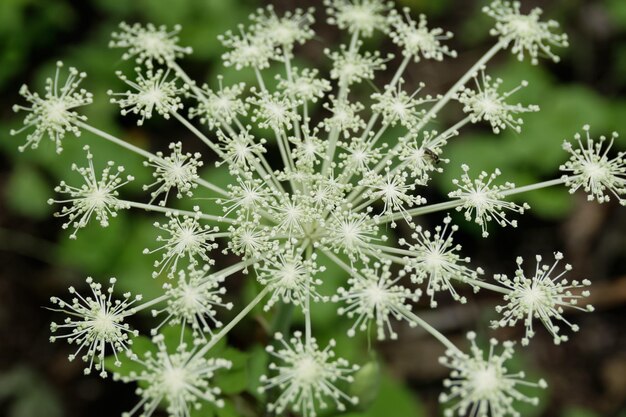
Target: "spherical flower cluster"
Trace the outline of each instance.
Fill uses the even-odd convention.
[[[614,141],[619,136],[615,131],[611,136],[609,145],[605,147],[604,143],[608,139],[602,135],[596,142],[591,138],[589,125],[584,125],[583,130],[586,136],[586,140],[584,144],[581,135],[577,133],[575,137],[578,147],[567,141],[563,142],[563,148],[572,155],[570,159],[559,168],[564,174],[562,178],[572,194],[581,188],[588,194],[588,200],[603,203],[610,201],[612,196],[616,198],[621,205],[626,205],[626,152],[618,152],[616,157],[610,159],[609,154]]]
[[[483,238],[488,236],[487,225],[490,221],[494,221],[502,227],[509,225],[513,227],[517,227],[517,220],[508,220],[506,210],[522,214],[531,207],[526,203],[519,205],[512,202],[504,201],[505,195],[504,193],[515,188],[513,183],[507,182],[502,185],[494,185],[493,182],[502,173],[498,170],[491,174],[485,172],[481,172],[477,179],[471,180],[468,175],[469,169],[468,165],[463,165],[462,168],[464,172],[460,180],[456,179],[452,182],[460,189],[448,193],[451,198],[458,198],[462,201],[462,205],[457,207],[458,212],[465,209],[465,218],[470,222],[474,217],[474,222],[481,226]]]
[[[517,257],[517,269],[514,277],[510,278],[503,274],[495,274],[493,278],[511,291],[503,296],[507,304],[496,307],[496,311],[501,314],[500,319],[492,321],[492,327],[515,326],[518,321],[523,321],[526,331],[521,343],[527,345],[535,333],[532,323],[534,319],[539,319],[553,337],[555,345],[568,340],[568,336],[560,334],[560,327],[553,322],[557,320],[568,326],[575,332],[579,330],[578,325],[570,323],[564,316],[564,307],[569,307],[583,311],[593,311],[593,307],[589,305],[583,306],[579,305],[580,300],[590,295],[590,290],[584,289],[592,284],[589,280],[575,281],[570,282],[563,276],[572,269],[571,265],[566,264],[563,271],[557,274],[555,270],[558,264],[563,258],[563,253],[558,252],[554,254],[555,261],[553,265],[542,264],[542,257],[538,254],[536,258],[537,265],[532,276],[527,276],[522,269],[523,258]]]
[[[37,148],[42,138],[46,135],[55,143],[57,153],[62,152],[62,141],[67,133],[73,133],[76,137],[81,135],[80,123],[87,121],[87,117],[77,113],[74,109],[93,103],[93,98],[92,94],[79,87],[86,74],[72,67],[69,68],[69,74],[64,83],[60,83],[60,71],[63,66],[63,62],[57,61],[55,77],[46,79],[45,94],[42,98],[38,93],[31,92],[25,84],[19,90],[20,95],[30,103],[30,107],[19,105],[13,105],[13,112],[25,111],[27,114],[23,122],[24,126],[17,130],[11,130],[10,135],[16,135],[28,129],[35,128],[32,132],[27,135],[25,145],[19,147],[20,152],[30,147]]]
[[[528,15],[520,12],[521,5],[519,1],[494,0],[490,5],[483,8],[483,12],[496,20],[495,27],[489,32],[494,36],[499,36],[501,42],[507,44],[512,43],[511,52],[515,54],[521,62],[527,53],[533,64],[538,64],[538,56],[546,56],[555,62],[559,62],[559,57],[552,51],[551,47],[568,47],[568,40],[567,35],[552,32],[559,27],[558,21],[550,20],[544,22],[540,21],[542,10],[535,7]]]
[[[391,339],[397,339],[398,335],[391,327],[391,318],[408,321],[410,325],[415,325],[406,312],[411,310],[410,301],[417,302],[421,294],[420,290],[412,290],[403,286],[399,282],[405,275],[403,270],[397,277],[392,277],[390,261],[374,262],[374,266],[361,269],[359,273],[348,280],[349,289],[339,288],[332,301],[345,303],[347,305],[338,309],[337,313],[355,321],[348,331],[348,336],[355,336],[356,330],[367,331],[372,323],[377,327],[377,340],[385,340],[388,334]]]
[[[347,31],[353,35],[358,34],[367,37],[371,37],[375,30],[386,31],[388,27],[389,23],[385,13],[390,10],[393,4],[392,2],[377,0],[324,0],[324,4],[327,8],[326,11],[329,16],[328,23],[336,26]]]
[[[521,127],[523,123],[523,119],[513,116],[520,113],[533,112],[540,111],[537,105],[524,106],[519,103],[515,104],[510,104],[506,103],[506,99],[523,87],[527,87],[528,83],[524,81],[517,87],[507,92],[501,94],[498,90],[504,80],[498,78],[493,81],[490,76],[486,75],[481,70],[481,78],[475,77],[476,90],[466,88],[462,88],[458,97],[459,102],[464,105],[463,110],[470,116],[473,123],[483,120],[490,123],[493,130],[496,134],[507,127],[507,126],[519,133],[521,132]]]
[[[421,58],[442,61],[445,55],[454,58],[458,55],[447,46],[441,44],[441,42],[452,38],[453,34],[440,28],[429,29],[426,16],[422,14],[419,17],[419,22],[414,21],[409,13],[410,8],[404,8],[403,11],[404,18],[397,13],[390,14],[391,26],[390,36],[394,43],[403,48],[403,54],[407,57],[412,57],[415,62],[419,62]]]
[[[514,356],[513,342],[503,342],[503,351],[499,354],[495,354],[498,343],[495,339],[491,339],[488,353],[486,357],[483,350],[476,345],[476,333],[471,332],[466,336],[471,343],[470,355],[458,351],[448,350],[445,356],[440,359],[441,364],[451,369],[450,377],[443,382],[448,389],[448,393],[440,395],[440,401],[446,403],[452,401],[456,403],[444,412],[445,417],[459,416],[478,417],[521,417],[520,413],[515,410],[513,401],[520,401],[534,404],[538,404],[538,398],[524,394],[522,390],[534,387],[546,388],[547,384],[543,379],[535,383],[526,380],[524,372],[512,373],[504,364]]]
[[[478,292],[478,288],[474,283],[484,272],[481,267],[474,270],[466,266],[470,261],[470,257],[461,257],[458,253],[461,249],[461,244],[454,244],[453,235],[458,229],[458,225],[451,225],[451,216],[445,216],[442,226],[436,226],[434,233],[424,230],[421,226],[417,226],[411,237],[415,242],[408,243],[404,238],[399,241],[400,245],[406,245],[410,256],[405,256],[406,262],[405,269],[409,271],[411,280],[419,284],[428,279],[426,295],[430,296],[430,305],[433,309],[438,306],[434,298],[438,292],[447,291],[452,295],[453,299],[462,303],[466,303],[467,299],[456,291],[453,285],[454,281],[471,285]]]
[[[222,284],[225,278],[223,273],[210,273],[208,264],[201,268],[192,265],[186,270],[179,270],[177,284],[167,282],[163,286],[167,300],[167,306],[160,310],[153,309],[152,313],[155,317],[162,313],[166,314],[162,324],[181,325],[183,331],[189,324],[194,335],[199,338],[206,339],[206,334],[213,334],[214,329],[222,327],[223,323],[217,318],[217,307],[229,310],[233,307],[232,302],[223,302],[223,296],[227,291]],[[155,328],[152,332],[155,336],[159,329]]]
[[[178,35],[181,29],[181,25],[175,25],[171,31],[164,25],[157,27],[151,24],[144,26],[137,24],[130,25],[123,22],[119,24],[120,32],[113,32],[109,46],[113,48],[122,48],[127,50],[122,55],[122,59],[128,60],[134,58],[137,64],[146,64],[150,69],[155,63],[162,64],[170,63],[192,52],[191,47],[182,47],[177,44],[179,40]]]
[[[181,99],[179,95],[183,90],[176,86],[176,79],[168,80],[169,72],[158,69],[155,73],[150,69],[146,71],[145,77],[139,68],[137,81],[131,81],[119,71],[116,73],[121,80],[131,87],[134,91],[127,90],[121,93],[115,93],[109,89],[108,94],[113,97],[109,101],[120,106],[122,116],[131,113],[141,116],[137,121],[138,126],[143,125],[144,121],[151,118],[154,110],[166,119],[170,117],[170,112],[175,112],[182,108]]]
[[[132,360],[141,365],[144,369],[139,372],[133,371],[127,375],[115,374],[115,378],[127,383],[136,382],[141,384],[135,392],[143,399],[129,412],[123,413],[121,417],[131,417],[141,410],[140,417],[151,417],[160,405],[164,403],[169,417],[188,417],[191,409],[200,409],[205,402],[217,407],[224,407],[224,400],[218,397],[222,391],[217,387],[211,385],[211,381],[218,370],[228,369],[233,365],[229,360],[214,358],[207,359],[196,354],[196,349],[191,349],[182,342],[173,353],[169,352],[162,335],[153,338],[158,350],[154,353],[149,351],[141,358],[134,354],[130,356]]]
[[[84,149],[87,153],[88,166],[83,168],[73,163],[71,169],[79,174],[85,182],[78,187],[69,185],[63,181],[54,189],[58,193],[67,195],[66,199],[57,200],[51,199],[47,203],[67,204],[62,207],[60,212],[54,214],[59,217],[67,217],[67,222],[63,224],[63,228],[73,227],[73,231],[69,238],[76,239],[78,230],[86,226],[93,215],[103,228],[108,226],[110,217],[116,217],[118,210],[130,208],[130,204],[118,198],[119,194],[118,189],[134,179],[131,175],[123,177],[124,167],[119,165],[116,169],[114,162],[109,161],[99,178],[96,174],[93,162],[93,154],[89,151],[89,147],[85,145]]]
[[[69,356],[70,361],[78,357],[89,364],[83,373],[90,374],[92,369],[96,369],[101,377],[106,377],[107,373],[104,367],[104,363],[107,347],[115,357],[115,365],[119,367],[121,363],[118,357],[118,353],[125,352],[132,343],[131,336],[137,336],[139,331],[133,330],[124,320],[135,312],[133,306],[142,299],[141,295],[132,297],[130,293],[124,293],[122,300],[113,298],[113,293],[116,279],[112,277],[109,281],[110,286],[104,291],[101,284],[95,282],[90,276],[86,280],[92,295],[83,297],[72,286],[68,289],[73,298],[71,302],[67,302],[57,297],[51,297],[50,301],[55,306],[53,310],[65,313],[68,317],[60,324],[53,322],[50,327],[52,335],[50,339],[53,342],[60,339],[65,339],[70,343],[78,346],[77,351]]]
[[[168,199],[169,193],[172,188],[176,188],[176,197],[180,199],[184,196],[193,197],[193,189],[198,187],[197,181],[199,177],[197,172],[199,167],[202,167],[201,154],[197,152],[193,154],[182,152],[182,142],[171,142],[169,146],[171,153],[169,156],[164,156],[162,152],[158,151],[155,158],[151,158],[143,164],[154,168],[153,176],[155,180],[152,184],[144,185],[144,191],[156,187],[158,188],[151,192],[152,201],[162,194],[165,194],[159,204],[164,206]]]
[[[197,258],[211,265],[212,261],[207,254],[211,249],[217,248],[217,244],[213,242],[218,235],[219,228],[206,225],[201,225],[198,221],[197,216],[184,216],[180,217],[175,215],[171,212],[167,212],[166,215],[169,219],[167,223],[154,222],[154,226],[166,234],[164,235],[158,235],[156,241],[163,243],[155,249],[144,249],[144,254],[152,254],[158,252],[163,252],[160,260],[153,262],[156,269],[153,273],[153,278],[168,270],[168,276],[172,277],[179,269],[179,261],[186,258],[190,264],[194,265],[198,262]]]
[[[358,404],[358,398],[349,396],[336,386],[339,382],[350,383],[353,379],[352,374],[360,368],[356,365],[351,365],[344,358],[336,358],[332,349],[336,343],[331,340],[326,348],[321,350],[314,338],[303,341],[301,332],[295,332],[293,337],[287,342],[279,332],[275,336],[279,347],[275,349],[271,344],[266,349],[269,354],[279,361],[270,364],[269,369],[277,375],[269,377],[264,375],[261,380],[262,385],[258,390],[262,392],[277,388],[281,391],[277,399],[268,405],[269,411],[282,414],[286,409],[290,409],[307,417],[315,417],[318,409],[328,409],[330,401],[340,411],[345,411],[345,404]]]

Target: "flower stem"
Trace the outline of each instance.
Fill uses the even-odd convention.
[[[265,287],[244,309],[216,334],[213,338],[196,353],[197,356],[201,357],[209,351],[212,347],[235,327],[242,319],[246,317],[251,310],[260,302],[269,291],[269,287]]]
[[[197,212],[193,211],[175,209],[171,208],[125,200],[121,200],[120,202],[127,205],[131,207],[142,209],[149,211],[159,212],[166,213],[172,213],[179,216],[182,215],[197,217],[201,219],[231,224],[234,223],[234,220],[229,218],[219,216],[215,216]]]

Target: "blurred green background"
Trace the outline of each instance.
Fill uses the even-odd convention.
[[[259,0],[0,0],[0,244],[0,415],[9,417],[112,416],[131,408],[134,403],[133,387],[83,374],[80,363],[67,363],[68,346],[47,343],[52,313],[44,308],[50,295],[63,295],[68,285],[80,286],[87,275],[99,279],[118,276],[118,291],[142,292],[147,298],[159,293],[161,282],[151,279],[152,261],[140,253],[154,241],[153,216],[123,213],[104,231],[95,224],[80,232],[77,241],[70,241],[46,201],[53,196],[53,187],[62,179],[70,179],[69,165],[84,160],[82,145],[88,142],[101,162],[113,158],[137,178],[127,191],[141,199],[141,185],[151,178],[140,159],[86,134],[77,140],[68,136],[60,158],[46,140],[37,151],[17,152],[24,137],[10,137],[7,132],[22,122],[11,112],[11,105],[20,101],[17,92],[23,82],[39,91],[59,59],[88,73],[84,86],[95,95],[95,103],[84,110],[91,124],[142,147],[158,151],[174,140],[194,141],[174,123],[155,119],[138,129],[133,120],[119,118],[117,107],[109,103],[106,90],[123,88],[113,73],[120,68],[128,74],[133,66],[120,60],[120,51],[107,48],[109,36],[120,21],[183,25],[180,44],[192,46],[195,52],[181,63],[196,80],[215,84],[216,74],[224,74],[226,82],[251,79],[253,74],[224,69],[219,59],[223,50],[216,36],[246,20],[249,12],[268,2]],[[489,240],[480,239],[478,228],[468,224],[460,234],[466,253],[489,274],[513,270],[515,256],[562,250],[579,275],[594,281],[593,301],[599,310],[591,315],[573,317],[583,329],[562,347],[554,347],[546,334],[539,334],[519,360],[534,376],[542,375],[551,383],[539,407],[524,409],[524,416],[569,417],[626,417],[626,210],[615,204],[586,204],[584,196],[571,196],[563,189],[546,189],[523,196],[533,209],[521,219],[519,230],[493,230]],[[521,185],[555,177],[565,157],[559,145],[589,122],[595,136],[616,130],[626,136],[626,0],[524,1],[524,9],[541,5],[549,17],[558,20],[570,36],[571,47],[558,53],[564,58],[560,64],[542,62],[537,68],[500,53],[487,72],[505,79],[505,89],[527,79],[531,85],[513,97],[520,102],[538,104],[542,112],[527,114],[521,135],[508,131],[497,137],[485,126],[472,126],[448,147],[444,156],[452,161],[444,173],[436,178],[429,196],[432,202],[444,198],[464,162],[477,169],[500,168],[505,179]],[[436,399],[446,372],[436,362],[443,348],[416,329],[399,328],[400,340],[369,346],[365,338],[348,339],[332,305],[316,310],[315,333],[322,339],[337,338],[339,353],[366,366],[353,390],[364,399],[361,409],[351,410],[350,417],[424,417],[440,415]],[[460,57],[440,63],[419,63],[407,73],[407,87],[424,80],[430,93],[444,92],[490,45],[490,20],[479,12],[483,3],[468,0],[400,0],[397,5],[410,7],[414,16],[426,12],[432,24],[455,32],[452,44]],[[254,386],[265,365],[262,350],[271,316],[259,312],[232,333],[226,355],[236,363],[236,371],[219,383],[228,396],[228,405],[218,416],[261,416]],[[424,306],[423,317],[461,344],[466,330],[478,328],[485,336],[491,308],[497,300],[482,293],[466,306],[444,303],[432,313]],[[318,38],[299,49],[300,60],[328,68],[322,49],[338,45],[342,35],[324,25],[321,2],[276,0],[272,2],[279,11],[312,6],[318,7]],[[250,280],[233,284],[231,296],[238,306],[256,290]],[[228,181],[228,174],[207,164],[203,174],[219,184]],[[367,46],[397,53],[387,39],[374,38]],[[439,123],[446,125],[460,116],[460,109],[452,105]],[[150,318],[138,318],[137,327],[149,328]],[[511,331],[499,333],[498,337],[519,337]],[[205,409],[197,415],[213,415],[213,411]],[[439,216],[424,221],[437,224]],[[625,150],[626,137],[617,147]]]

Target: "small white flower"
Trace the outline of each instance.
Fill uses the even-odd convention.
[[[402,144],[397,156],[402,166],[416,181],[417,185],[426,185],[430,179],[430,172],[443,172],[443,168],[438,164],[450,161],[441,157],[443,145],[446,145],[448,139],[458,134],[458,132],[450,132],[444,136],[440,135],[437,131],[425,131],[417,132],[411,131],[405,136],[398,139]]]
[[[150,69],[146,70],[145,76],[138,67],[137,71],[138,75],[136,81],[131,81],[119,71],[115,72],[122,81],[123,81],[135,91],[128,90],[121,93],[115,93],[109,89],[108,94],[112,96],[109,102],[120,105],[122,116],[131,113],[142,116],[137,121],[137,125],[142,126],[146,118],[150,119],[154,111],[166,119],[169,119],[171,113],[183,108],[179,95],[185,90],[176,86],[177,77],[168,81],[169,69],[164,72],[161,68],[154,72]]]
[[[156,187],[158,188],[150,193],[153,202],[160,194],[165,194],[159,205],[164,206],[167,200],[169,193],[172,188],[176,188],[176,195],[179,199],[185,196],[189,197],[193,196],[193,189],[197,188],[196,180],[199,178],[197,171],[203,164],[200,153],[182,153],[182,142],[172,142],[168,145],[171,152],[170,156],[165,156],[160,151],[156,153],[156,158],[152,158],[144,162],[144,166],[148,166],[155,169],[153,176],[156,180],[151,184],[142,186],[144,190]]]
[[[227,67],[233,66],[237,70],[250,67],[259,70],[269,67],[271,59],[278,55],[274,42],[270,41],[264,34],[259,34],[255,32],[246,32],[243,25],[238,25],[239,35],[235,34],[231,31],[227,31],[225,34],[218,36],[218,40],[227,48],[231,49],[222,55],[223,64]]]
[[[219,90],[215,91],[211,90],[207,85],[204,85],[201,90],[194,89],[194,93],[199,91],[202,93],[195,96],[198,101],[197,107],[189,109],[189,116],[191,119],[198,117],[201,123],[206,124],[212,129],[217,127],[218,128],[224,125],[229,126],[240,116],[246,116],[248,105],[240,98],[245,89],[245,83],[240,83],[225,87],[223,85],[223,77],[218,75]]]
[[[419,62],[421,58],[442,61],[445,55],[454,58],[458,55],[447,46],[441,44],[441,41],[452,39],[453,34],[440,28],[429,29],[427,25],[427,20],[424,14],[419,14],[419,22],[414,21],[409,14],[410,8],[403,8],[404,20],[397,12],[393,11],[390,17],[391,25],[390,37],[395,44],[403,48],[403,54],[407,57],[413,57],[415,62]]]
[[[230,172],[236,175],[240,171],[248,171],[250,166],[254,166],[258,164],[259,156],[265,153],[265,139],[260,139],[255,142],[255,136],[250,133],[249,129],[245,129],[234,135],[230,135],[225,133],[220,130],[217,131],[217,138],[221,143],[218,145],[223,154],[221,159],[215,163],[216,167],[227,163]]]
[[[516,325],[518,321],[523,321],[526,329],[522,344],[527,345],[535,333],[532,323],[533,319],[539,319],[553,337],[555,345],[567,341],[568,337],[559,333],[560,329],[553,321],[557,320],[562,322],[575,332],[579,330],[578,326],[569,322],[563,315],[564,307],[570,307],[582,311],[593,311],[593,307],[589,305],[583,306],[578,305],[581,299],[589,296],[590,292],[584,288],[592,285],[589,280],[568,282],[563,276],[572,269],[571,265],[566,264],[563,271],[557,274],[555,270],[558,264],[563,258],[563,254],[557,251],[554,255],[555,261],[551,266],[542,263],[542,258],[539,254],[535,257],[537,264],[532,276],[527,276],[522,269],[523,258],[517,257],[517,269],[513,278],[509,278],[503,274],[495,274],[493,278],[512,291],[503,298],[508,304],[496,307],[496,311],[501,314],[501,319],[490,322],[494,328]]]
[[[18,147],[21,152],[29,147],[35,149],[38,145],[45,134],[55,143],[57,153],[62,152],[62,141],[67,133],[72,133],[76,136],[80,136],[79,123],[87,120],[86,116],[78,114],[74,109],[93,103],[93,95],[84,89],[79,89],[79,85],[86,76],[84,72],[79,73],[76,68],[70,67],[69,74],[64,83],[60,83],[60,70],[64,64],[59,61],[56,65],[56,72],[54,78],[47,78],[43,98],[36,92],[31,92],[25,84],[21,86],[19,94],[30,103],[30,107],[15,104],[12,108],[14,112],[24,111],[28,113],[23,122],[24,126],[17,130],[11,130],[10,134],[15,135],[34,127],[34,131],[28,134],[26,138],[26,144]]]
[[[361,269],[359,274],[353,275],[348,281],[349,289],[339,288],[336,295],[332,297],[332,302],[345,302],[346,306],[338,308],[338,315],[344,315],[350,319],[354,319],[354,323],[348,331],[348,336],[355,336],[356,330],[366,331],[373,322],[377,328],[377,340],[385,340],[388,334],[391,339],[397,339],[397,333],[391,328],[391,318],[398,320],[406,319],[413,326],[411,319],[407,314],[412,308],[410,302],[417,302],[421,294],[421,290],[410,290],[399,283],[406,273],[402,271],[394,278],[390,270],[391,262],[387,261],[373,263],[373,267],[366,267]]]
[[[115,365],[119,367],[121,363],[118,359],[118,353],[126,351],[132,343],[129,337],[138,335],[137,330],[132,330],[124,320],[134,313],[133,305],[142,298],[139,294],[133,298],[130,293],[125,293],[122,299],[114,299],[112,295],[116,279],[112,277],[109,281],[110,286],[104,292],[101,284],[95,282],[89,276],[86,281],[90,288],[92,295],[84,297],[77,292],[74,287],[69,287],[69,292],[72,296],[71,302],[66,302],[57,297],[51,297],[50,301],[56,306],[52,310],[65,313],[69,316],[61,324],[51,323],[50,329],[53,334],[50,338],[51,343],[64,338],[70,343],[78,346],[76,352],[68,356],[70,361],[78,357],[89,364],[84,370],[84,374],[89,374],[94,367],[104,379],[107,375],[104,366],[105,353],[109,347],[115,357]],[[58,336],[57,332],[66,332]]]
[[[454,405],[444,411],[444,416],[449,417],[457,416],[462,417],[521,417],[520,413],[514,409],[514,401],[523,402],[537,405],[539,401],[537,397],[532,397],[523,393],[520,389],[529,388],[547,388],[547,383],[542,379],[537,382],[526,381],[524,372],[511,373],[504,364],[514,356],[514,343],[507,341],[503,343],[503,350],[499,355],[495,352],[498,342],[494,339],[490,339],[490,347],[486,358],[485,352],[476,345],[476,334],[472,331],[466,336],[471,343],[471,354],[465,354],[458,351],[447,350],[446,356],[440,358],[440,363],[452,370],[449,379],[444,380],[444,385],[450,392],[440,394],[440,402],[457,401]]]
[[[212,335],[214,329],[222,327],[222,322],[217,319],[217,307],[229,310],[233,307],[233,303],[225,303],[222,298],[227,289],[221,285],[225,278],[218,272],[209,274],[209,266],[205,265],[201,268],[195,268],[192,264],[187,271],[179,270],[176,286],[168,282],[163,285],[167,299],[167,307],[161,310],[152,310],[153,317],[165,312],[166,316],[162,323],[180,324],[184,330],[186,325],[190,325],[195,336],[204,340],[207,333]],[[158,330],[154,328],[153,335]]]
[[[291,70],[291,79],[283,79],[280,75],[277,77],[279,81],[277,88],[283,91],[286,96],[303,103],[308,102],[316,102],[326,94],[331,88],[330,82],[323,78],[318,78],[319,70],[307,68],[301,70],[294,66]]]
[[[540,21],[542,10],[538,8],[532,9],[530,13],[526,15],[520,13],[521,2],[517,1],[495,0],[489,5],[483,8],[483,12],[496,20],[495,26],[490,32],[492,36],[499,36],[501,41],[507,44],[513,43],[511,50],[521,62],[528,53],[532,64],[537,64],[539,55],[550,58],[555,62],[559,62],[559,57],[552,52],[552,47],[564,47],[568,46],[567,34],[553,33],[559,26],[558,22],[551,20],[544,22]]]
[[[352,103],[346,100],[338,100],[332,99],[331,103],[324,103],[324,107],[333,114],[323,120],[322,125],[327,132],[336,129],[343,133],[344,137],[348,138],[350,136],[350,132],[354,133],[366,126],[363,119],[357,114],[365,108],[360,102],[354,102]]]
[[[463,204],[455,209],[458,211],[465,209],[465,217],[467,221],[472,221],[481,226],[483,238],[488,236],[487,225],[490,221],[494,221],[502,227],[509,225],[513,227],[517,227],[517,221],[507,219],[505,210],[523,214],[525,210],[531,209],[527,203],[523,203],[521,206],[511,202],[504,201],[505,196],[504,192],[516,188],[513,183],[507,182],[502,185],[494,185],[493,182],[501,173],[498,168],[491,174],[482,171],[477,179],[471,180],[468,175],[469,168],[465,163],[462,167],[464,172],[460,180],[456,179],[452,183],[460,188],[449,193],[449,197],[462,199]]]
[[[313,277],[318,271],[322,272],[325,268],[316,266],[316,255],[314,254],[308,259],[304,259],[290,244],[286,244],[279,253],[271,255],[261,263],[255,265],[258,280],[261,284],[270,288],[273,293],[264,308],[268,311],[276,302],[291,303],[300,306],[304,309],[306,296],[315,302],[325,301],[328,297],[322,297],[314,287],[322,283],[321,279]]]
[[[481,70],[480,80],[477,75],[474,78],[476,86],[475,90],[466,87],[462,87],[458,95],[459,102],[464,105],[463,111],[471,116],[472,124],[482,120],[490,123],[494,133],[498,134],[502,130],[504,130],[507,126],[519,133],[523,123],[523,119],[513,116],[520,113],[533,112],[539,111],[539,107],[535,105],[524,106],[520,103],[514,104],[508,104],[506,101],[511,95],[528,85],[527,81],[522,81],[519,86],[505,93],[498,92],[503,80],[499,78],[493,80]]]
[[[300,120],[300,117],[294,109],[298,103],[289,98],[277,92],[273,93],[263,91],[254,96],[248,98],[248,102],[254,106],[252,121],[257,123],[260,128],[270,128],[276,130],[291,129],[294,123]]]
[[[235,227],[231,225],[228,229],[231,235],[228,241],[228,247],[232,253],[249,259],[250,258],[262,257],[273,250],[278,249],[273,246],[277,243],[270,241],[271,234],[268,226],[263,226],[254,221],[245,221]],[[229,252],[225,250],[224,252]]]
[[[221,199],[216,199],[216,204],[223,206],[225,216],[234,211],[235,211],[238,218],[245,218],[247,221],[249,218],[258,219],[260,218],[259,210],[267,207],[269,200],[273,194],[272,190],[262,180],[256,179],[246,179],[238,178],[238,185],[228,185],[228,189],[230,198]]]
[[[321,242],[333,249],[339,250],[350,258],[351,261],[366,257],[364,252],[370,249],[372,242],[383,240],[379,235],[379,228],[366,213],[345,210],[333,214],[326,229],[326,235]]]
[[[207,252],[218,247],[214,241],[219,231],[217,226],[200,225],[196,217],[188,216],[178,216],[167,211],[166,216],[170,219],[165,223],[154,222],[154,226],[158,229],[162,230],[166,234],[157,236],[156,242],[162,242],[161,246],[151,250],[146,248],[143,252],[145,254],[152,254],[158,252],[163,252],[161,259],[154,262],[154,267],[158,269],[152,273],[152,277],[156,277],[169,267],[168,277],[173,277],[175,273],[179,270],[178,263],[181,259],[187,259],[190,265],[197,265],[197,256],[205,262],[212,264],[212,260],[208,257]]]
[[[447,291],[452,295],[453,299],[462,303],[466,303],[466,297],[458,295],[452,283],[455,280],[472,285],[468,280],[475,280],[485,272],[481,268],[471,269],[466,266],[470,261],[470,257],[461,257],[458,253],[461,249],[461,244],[454,244],[453,235],[458,229],[458,225],[451,225],[451,216],[446,216],[443,221],[444,225],[435,227],[435,232],[424,231],[421,226],[416,226],[415,231],[411,236],[416,242],[408,244],[404,239],[399,240],[401,245],[406,245],[413,255],[405,257],[407,261],[407,269],[411,272],[410,277],[413,282],[420,284],[428,279],[426,293],[430,298],[430,305],[433,309],[438,305],[434,298],[437,292]],[[475,291],[479,288],[473,285]]]
[[[139,417],[151,417],[160,405],[164,404],[169,417],[188,417],[191,411],[200,409],[205,402],[219,408],[224,407],[224,400],[218,397],[221,392],[220,388],[211,385],[215,372],[221,369],[230,369],[232,363],[226,359],[212,358],[208,359],[196,355],[196,349],[190,349],[184,344],[180,344],[174,353],[169,353],[162,335],[152,338],[158,349],[156,353],[148,351],[141,360],[137,355],[132,355],[131,359],[143,366],[143,370],[139,373],[132,371],[128,376],[115,375],[117,379],[126,383],[135,382],[139,385],[135,391],[141,398],[140,402],[129,412],[123,413],[121,417],[131,417],[141,410]]]
[[[392,3],[384,0],[324,0],[324,5],[327,7],[326,12],[329,16],[327,22],[353,34],[357,34],[370,38],[375,30],[386,31],[388,27],[388,20],[385,13],[392,8]]]
[[[296,166],[300,168],[309,169],[320,162],[321,158],[323,158],[326,152],[326,143],[317,136],[318,131],[315,129],[314,134],[306,134],[304,138],[298,139],[291,136],[290,141],[295,144],[295,149],[292,150],[292,154],[296,162]]]
[[[68,198],[61,200],[50,199],[47,203],[69,204],[62,207],[60,212],[54,214],[58,217],[67,217],[68,221],[61,226],[65,229],[71,226],[75,229],[69,237],[75,240],[78,230],[85,227],[93,215],[103,228],[108,226],[110,217],[116,217],[118,210],[130,208],[128,203],[118,199],[118,189],[134,179],[132,176],[123,177],[124,167],[119,165],[116,169],[114,162],[109,160],[99,179],[96,175],[93,163],[93,157],[87,145],[83,148],[87,153],[88,167],[82,167],[72,164],[71,169],[79,174],[85,182],[79,187],[69,185],[62,181],[55,189],[56,193],[66,194]]]
[[[621,151],[611,160],[608,155],[614,141],[618,136],[617,132],[612,133],[609,144],[605,148],[604,144],[607,138],[601,135],[597,141],[591,138],[589,132],[589,125],[584,125],[583,129],[586,136],[586,144],[582,142],[581,135],[577,133],[574,138],[579,143],[577,148],[566,140],[563,144],[563,149],[571,154],[570,159],[560,166],[560,170],[567,173],[562,177],[566,186],[570,187],[570,194],[581,188],[587,193],[589,202],[595,200],[601,203],[609,202],[613,195],[621,205],[626,205],[626,152]]]
[[[348,50],[345,45],[341,45],[340,50],[331,52],[328,50],[325,51],[332,61],[333,65],[330,74],[331,79],[336,79],[339,85],[348,86],[359,83],[364,80],[373,80],[375,71],[380,71],[386,69],[386,62],[393,58],[390,54],[386,58],[382,58],[379,51],[372,52],[368,51],[361,53]]]
[[[426,203],[425,199],[418,195],[414,194],[416,188],[416,184],[409,180],[409,174],[401,171],[393,173],[387,166],[383,175],[374,175],[370,172],[366,173],[360,183],[366,187],[364,197],[373,200],[381,200],[384,204],[382,212],[384,214],[400,213],[408,223],[411,219],[406,210],[409,208]],[[390,224],[394,228],[396,224],[393,220]]]
[[[320,350],[314,337],[304,343],[301,332],[294,332],[294,336],[287,342],[279,332],[274,336],[279,344],[278,350],[271,346],[266,347],[268,353],[280,361],[278,363],[272,362],[268,368],[277,374],[271,377],[262,376],[259,391],[264,392],[271,389],[279,389],[278,398],[267,406],[269,411],[281,414],[288,408],[297,413],[302,413],[303,417],[317,417],[317,411],[328,408],[328,402],[332,401],[339,412],[346,410],[345,403],[358,404],[358,398],[349,396],[336,386],[339,382],[352,383],[353,377],[349,375],[360,368],[356,365],[350,365],[348,361],[342,358],[336,358],[332,348],[336,345],[332,339],[324,350]]]
[[[145,63],[147,67],[152,68],[155,61],[159,64],[168,64],[192,52],[191,47],[182,47],[177,44],[179,40],[178,35],[181,29],[181,25],[175,25],[172,30],[168,30],[164,25],[157,27],[149,23],[144,27],[137,23],[132,25],[122,22],[119,26],[121,31],[112,33],[112,39],[108,46],[112,48],[123,48],[128,50],[122,54],[122,59],[127,60],[133,58],[139,64]]]
[[[371,107],[372,111],[378,113],[382,114],[384,124],[394,126],[399,123],[408,129],[412,128],[419,122],[420,118],[424,113],[424,110],[418,110],[417,107],[427,102],[436,101],[430,95],[420,98],[414,98],[425,85],[421,82],[418,88],[410,95],[401,89],[404,80],[400,80],[395,87],[391,86],[386,86],[383,93],[374,93],[371,97],[375,102]]]
[[[358,138],[348,138],[345,142],[341,142],[339,146],[346,151],[339,154],[340,161],[337,165],[339,168],[351,173],[363,174],[370,171],[370,167],[382,158],[382,151],[384,151],[387,146],[383,144],[379,147],[372,146],[370,142],[357,137]]]
[[[286,12],[281,18],[277,15],[272,5],[258,9],[256,13],[251,15],[250,19],[256,32],[261,36],[265,37],[268,41],[281,46],[290,51],[296,43],[301,44],[312,38],[315,34],[311,27],[312,23],[314,22],[313,9],[308,9],[306,12],[299,8],[292,12]]]

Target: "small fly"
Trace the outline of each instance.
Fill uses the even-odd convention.
[[[424,154],[427,158],[431,160],[431,162],[435,164],[439,164],[440,162],[440,158],[435,152],[430,149],[425,147],[424,150]]]

